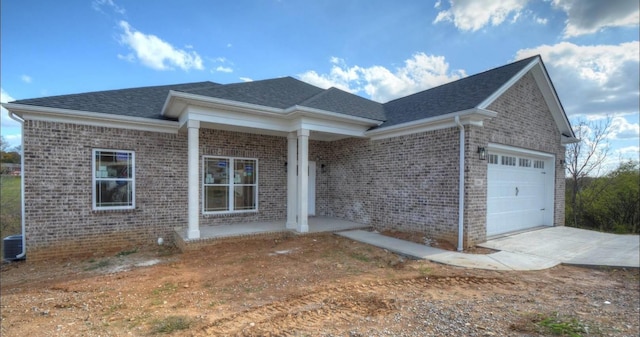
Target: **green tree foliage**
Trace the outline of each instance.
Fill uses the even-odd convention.
[[[577,196],[581,210],[577,213],[572,203],[566,203],[566,220],[568,225],[608,232],[640,234],[640,167],[637,161],[622,162],[617,169],[604,176],[595,178],[589,177],[585,178],[581,181],[582,185]],[[567,191],[568,197],[574,191],[573,179],[567,178]]]

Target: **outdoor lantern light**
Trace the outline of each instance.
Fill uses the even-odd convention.
[[[479,157],[480,160],[486,160],[486,151],[484,147],[478,147],[478,150],[477,150]]]

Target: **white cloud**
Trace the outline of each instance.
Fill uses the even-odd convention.
[[[607,115],[638,114],[640,93],[638,74],[640,70],[640,45],[638,41],[613,45],[603,45],[581,46],[566,42],[559,43],[554,45],[544,45],[533,48],[518,51],[515,59],[520,59],[537,54],[541,55],[565,109],[568,115],[588,115],[592,114]]]
[[[511,22],[515,22],[522,13],[523,10],[529,0],[505,0],[499,1],[483,0],[459,0],[457,1],[449,0],[450,5],[449,9],[440,11],[433,23],[446,22],[453,22],[456,27],[463,31],[476,31],[488,25],[496,26],[501,24],[509,18],[511,18]],[[435,8],[442,8],[442,3],[438,0]]]
[[[254,80],[248,77],[240,77],[240,81],[241,80],[244,82],[251,82]]]
[[[5,140],[9,143],[12,148],[21,144],[21,127],[20,123],[10,118],[8,112],[4,107],[0,107],[0,127],[1,131],[0,133]],[[0,103],[4,103],[16,100],[2,88],[0,88]]]
[[[553,6],[567,13],[566,26],[564,32],[564,37],[573,37],[588,34],[595,33],[607,27],[638,26],[640,19],[640,6],[638,0],[616,1],[590,0],[553,0]]]
[[[32,82],[32,78],[30,76],[26,75],[22,74],[24,75],[21,75],[21,80],[26,83],[30,83]]]
[[[640,136],[640,127],[638,123],[631,123],[625,118],[620,116],[612,117],[611,126],[611,130],[610,139],[638,139]]]
[[[92,3],[92,8],[97,11],[100,12],[104,13],[103,8],[105,7],[120,15],[125,15],[127,11],[123,8],[119,6],[112,0],[94,0]]]
[[[134,62],[135,60],[135,55],[133,53],[129,53],[126,55],[119,54],[117,55],[118,59],[124,60],[128,62]]]
[[[233,72],[233,69],[229,67],[219,66],[215,69],[218,72],[230,73]]]
[[[382,66],[361,67],[357,66],[349,67],[341,58],[331,57],[332,68],[328,74],[320,74],[315,71],[308,71],[297,76],[302,80],[322,88],[335,87],[353,93],[364,93],[375,101],[384,102],[456,80],[466,76],[463,70],[450,71],[448,64],[443,56],[435,56],[418,53],[405,61],[403,66],[392,71]]]
[[[154,35],[144,33],[137,31],[133,28],[125,21],[120,21],[120,26],[123,31],[120,37],[122,43],[126,45],[134,51],[135,55],[140,61],[144,65],[157,70],[167,70],[171,69],[175,66],[187,71],[191,69],[203,70],[203,64],[202,59],[198,53],[194,51],[186,51],[181,49],[177,49],[167,42]],[[132,54],[122,57],[120,54],[118,57],[128,60],[132,59]]]
[[[622,157],[634,158],[635,155],[635,159],[638,160],[638,156],[637,158],[638,153],[640,153],[640,146],[626,146],[628,147],[623,147],[616,150],[614,152],[618,154]]]

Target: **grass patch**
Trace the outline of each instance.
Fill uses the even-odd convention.
[[[169,282],[167,282],[161,286],[157,289],[153,290],[153,294],[154,296],[167,295],[174,293],[178,287],[177,285]]]
[[[0,175],[0,237],[4,239],[4,237],[21,233],[21,177],[10,176],[4,175]],[[3,240],[0,240],[0,250],[4,251]]]
[[[419,272],[421,276],[425,276],[429,275],[433,272],[432,268],[425,266],[420,266],[422,267],[418,268],[418,272]]]
[[[370,262],[371,260],[371,258],[367,255],[362,253],[356,252],[354,252],[350,254],[351,257],[357,260],[364,262]]]
[[[110,261],[108,260],[94,261],[96,260],[90,260],[92,264],[84,269],[86,271],[90,271],[106,267],[110,265]]]
[[[170,316],[161,320],[159,319],[153,321],[151,334],[169,334],[177,331],[189,329],[192,323],[192,322],[188,317],[184,316]]]
[[[544,335],[557,336],[580,337],[590,335],[599,335],[599,330],[588,326],[574,317],[564,316],[555,312],[549,315],[537,313],[528,315],[522,320],[511,326],[511,329],[516,331],[530,333],[539,333]]]
[[[122,251],[116,254],[117,257],[121,257],[130,255],[138,252],[138,249],[136,248],[132,250],[128,250]]]

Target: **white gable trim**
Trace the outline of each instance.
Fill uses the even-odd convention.
[[[10,103],[4,103],[1,105],[14,114],[25,120],[43,121],[96,126],[155,132],[170,133],[177,133],[179,129],[179,124],[175,121],[157,120],[146,118],[82,111],[20,104]]]
[[[503,85],[499,89],[478,105],[478,108],[485,109],[489,106],[509,89],[517,82],[528,73],[531,72],[542,94],[556,124],[559,130],[562,135],[561,140],[561,144],[573,143],[579,141],[575,136],[562,106],[547,72],[540,58],[536,56],[530,63]]]

